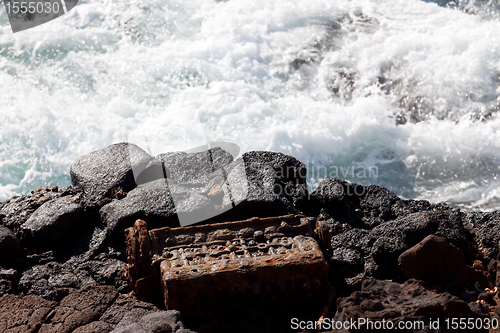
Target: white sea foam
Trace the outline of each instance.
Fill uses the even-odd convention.
[[[322,179],[311,172],[321,167],[336,168],[377,167],[378,172],[366,178],[348,172],[345,178],[359,183],[384,185],[403,197],[452,202],[469,208],[500,209],[499,177],[500,171],[500,120],[497,115],[500,90],[500,21],[495,15],[496,7],[476,1],[472,12],[470,3],[406,0],[274,1],[190,1],[84,0],[65,16],[47,24],[12,35],[4,10],[0,15],[0,200],[27,192],[40,185],[69,184],[69,166],[78,156],[120,141],[131,141],[150,148],[153,154],[196,147],[208,141],[232,141],[243,150],[272,150],[290,154],[308,164],[311,189]]]

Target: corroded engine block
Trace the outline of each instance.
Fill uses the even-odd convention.
[[[128,264],[125,273],[129,284],[140,299],[152,302],[161,294],[167,308],[180,310],[186,315],[202,316],[244,305],[268,305],[272,306],[324,299],[327,297],[330,287],[327,277],[327,266],[318,244],[313,237],[310,221],[302,216],[287,215],[287,216],[267,218],[254,218],[242,221],[178,228],[163,228],[147,231],[146,223],[138,219],[134,226],[125,230],[127,246]]]

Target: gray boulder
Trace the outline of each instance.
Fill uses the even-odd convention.
[[[193,153],[181,152],[173,152],[158,155],[155,159],[163,164],[166,170],[167,177],[171,178],[179,184],[195,186],[207,185],[211,180],[211,176],[215,171],[220,170],[230,165],[233,161],[233,156],[218,146],[205,151]]]
[[[16,232],[18,231],[21,225],[25,223],[27,219],[31,216],[33,212],[37,210],[40,206],[49,201],[59,197],[68,195],[75,194],[72,187],[51,186],[47,187],[39,187],[26,195],[14,197],[11,198],[2,203],[0,215],[1,224]]]
[[[263,217],[283,215],[303,211],[307,203],[306,167],[303,163],[290,156],[281,153],[258,151],[252,151],[242,155],[242,158],[235,161],[234,166],[242,165],[242,168],[234,168],[228,174],[228,182],[231,187],[231,195],[238,204],[224,216],[228,219],[242,219],[257,216]]]
[[[70,174],[73,185],[82,188],[86,200],[90,203],[97,203],[106,197],[114,197],[120,190],[127,192],[133,189],[136,185],[134,175],[134,171],[138,175],[147,165],[153,159],[150,155],[134,144],[128,143],[118,143],[82,156],[71,165]]]
[[[124,245],[124,231],[127,227],[131,227],[136,219],[144,219],[150,228],[156,228],[166,226],[174,227],[179,225],[179,220],[178,213],[183,219],[197,222],[202,221],[214,215],[214,203],[207,197],[190,190],[189,188],[182,187],[170,182],[166,179],[159,179],[139,186],[128,193],[127,197],[121,200],[116,200],[104,206],[100,210],[101,221],[106,225],[103,231],[93,242],[99,246],[105,243],[112,247],[121,249]]]
[[[78,233],[84,224],[84,211],[81,205],[75,201],[76,197],[68,197],[66,196],[49,201],[45,203],[31,215],[29,219],[21,226],[21,241],[23,245],[30,249],[37,250],[44,250],[57,248],[64,244],[72,241],[72,237]]]

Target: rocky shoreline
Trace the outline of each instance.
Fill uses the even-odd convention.
[[[132,144],[120,143],[81,157],[71,165],[72,186],[41,187],[26,195],[12,198],[0,203],[0,331],[5,332],[282,332],[316,332],[319,310],[295,305],[289,309],[245,308],[211,318],[181,320],[181,313],[175,310],[164,310],[160,304],[145,303],[135,298],[123,275],[126,262],[124,231],[138,219],[144,219],[151,228],[179,226],[178,212],[198,219],[200,212],[210,212],[207,223],[242,220],[247,218],[300,214],[321,220],[324,255],[329,267],[329,279],[333,288],[329,303],[321,315],[333,321],[347,321],[357,318],[397,322],[421,321],[426,324],[425,332],[458,331],[445,325],[446,318],[480,318],[491,320],[500,317],[499,300],[495,289],[500,286],[499,264],[500,213],[465,212],[445,204],[431,204],[427,201],[403,200],[387,189],[375,185],[363,186],[336,179],[323,180],[314,192],[307,193],[305,165],[291,156],[269,152],[250,152],[237,159],[218,147],[202,153],[168,153],[153,157]],[[221,179],[244,185],[245,192],[236,187],[227,191]],[[299,318],[306,326],[292,330],[291,318]],[[440,320],[440,328],[432,327],[431,320]],[[425,331],[415,328],[397,331]],[[223,177],[213,170],[223,170]]]

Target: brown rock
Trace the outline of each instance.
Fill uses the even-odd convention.
[[[0,332],[9,333],[21,332],[24,333],[37,332],[50,312],[56,307],[57,303],[52,301],[48,301],[38,296],[24,296],[5,294],[0,299]]]
[[[485,318],[489,315],[487,306],[483,306],[474,302],[468,303],[446,292],[438,294],[427,291],[417,280],[411,279],[403,284],[393,282],[370,279],[364,282],[361,291],[354,292],[349,297],[341,298],[337,301],[337,311],[334,317],[335,321],[342,321],[360,318],[366,318],[372,321],[391,321],[396,328],[399,321],[421,321],[428,330],[429,320],[441,319],[441,327],[445,326],[442,321],[446,318]],[[373,331],[366,327],[359,327],[359,332],[366,331]]]
[[[447,239],[434,235],[429,235],[416,245],[406,251],[399,256],[398,261],[403,268],[406,277],[418,279],[433,284],[446,284],[452,281],[462,288],[468,285],[474,286],[477,281],[484,288],[488,287],[489,283],[486,275],[465,264],[465,259],[464,255],[460,249],[454,245],[449,243]]]
[[[91,286],[77,291],[70,294],[64,298],[56,309],[50,323],[41,325],[39,333],[69,333],[80,327],[88,324],[99,319],[117,298],[118,294],[117,290],[111,286],[99,286],[95,287]]]
[[[113,330],[113,326],[107,323],[100,321],[95,321],[83,326],[82,326],[73,331],[73,333],[108,333]]]

